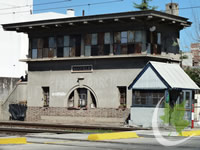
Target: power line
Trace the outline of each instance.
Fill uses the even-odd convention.
[[[39,3],[31,5],[15,6],[7,8],[4,8],[0,9],[1,10],[15,9],[18,8],[30,7],[35,6],[48,5],[52,4],[63,3],[68,2],[73,0],[63,0],[61,1],[48,2],[44,3]]]
[[[110,3],[121,2],[125,0],[110,0],[112,1],[107,1],[95,3],[91,3],[85,4],[75,5],[64,7],[59,7],[49,8],[43,9],[39,9],[33,10],[37,12],[38,11],[52,10],[53,8],[53,10],[58,9],[66,8],[70,8],[74,7],[72,8],[78,7],[87,6],[98,5]]]
[[[112,3],[121,2],[125,0],[109,0],[111,1],[107,1],[95,3],[91,3],[76,5],[67,6],[61,7],[55,7],[42,9],[38,9],[34,10],[34,12],[41,11],[49,10],[53,10],[67,8],[72,8],[86,6],[100,5],[105,4]],[[30,11],[15,11],[17,12],[2,13],[0,13],[0,15],[6,15],[10,14],[25,13]]]
[[[109,0],[111,1],[107,1],[95,3],[91,3],[76,5],[67,6],[59,7],[55,7],[42,9],[38,9],[34,10],[34,12],[43,11],[49,10],[53,10],[67,8],[73,8],[78,7],[89,6],[98,5],[112,3],[121,2],[125,0]],[[55,2],[42,3],[34,4],[34,5],[18,6],[10,8],[6,8],[0,9],[1,10],[11,9],[16,8],[25,7],[32,6],[47,5],[51,4],[60,3],[72,1],[73,0],[64,0]],[[200,8],[200,6],[194,6],[190,7],[186,7],[175,9],[172,10],[180,10],[191,9],[195,9]],[[17,12],[1,13],[0,14],[1,15],[6,15],[10,14],[25,13],[30,11],[15,11]],[[162,11],[166,11],[164,10],[159,10]]]

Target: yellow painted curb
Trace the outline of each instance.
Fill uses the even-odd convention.
[[[184,131],[182,132],[182,136],[200,136],[200,130],[195,130],[197,131]],[[179,136],[181,136],[180,134]]]
[[[0,138],[0,144],[27,144],[27,141],[25,137],[20,137],[22,138]]]
[[[139,136],[134,132],[118,132],[114,133],[110,133],[96,134],[91,134],[88,136],[88,140],[94,141],[101,140],[105,140],[120,139],[135,138],[139,138]]]

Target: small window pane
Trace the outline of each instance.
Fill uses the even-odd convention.
[[[43,39],[39,38],[37,42],[37,48],[41,49],[42,47],[43,49],[44,43]]]
[[[135,99],[135,104],[141,104],[141,98],[137,97]]]
[[[49,49],[48,48],[44,48],[43,51],[43,55],[44,59],[46,57],[48,57],[48,51]]]
[[[109,55],[110,53],[110,45],[108,44],[106,45],[104,45],[104,55]]]
[[[69,57],[70,51],[70,47],[65,47],[64,50],[64,57]]]
[[[160,46],[161,42],[161,33],[157,33],[157,44],[159,44]]]
[[[98,56],[98,53],[99,49],[98,45],[95,45],[91,47],[91,55],[94,56]]]
[[[128,43],[134,43],[134,31],[128,31]]]
[[[96,32],[95,34],[92,34],[92,45],[97,45],[98,40]]]
[[[70,37],[68,36],[64,36],[64,46],[67,47],[69,46]]]
[[[142,31],[135,31],[135,42],[142,42]]]
[[[60,46],[57,50],[57,57],[63,57],[63,48],[61,47]]]
[[[91,56],[91,46],[85,46],[85,56]]]
[[[32,42],[32,49],[37,49],[37,39],[33,39]]]
[[[111,43],[110,34],[111,33],[105,33],[104,38],[104,44],[110,44]]]
[[[63,47],[64,45],[64,38],[62,37],[58,37],[57,40],[57,46],[59,47]]]
[[[141,43],[138,43],[134,44],[134,51],[137,53],[141,53],[142,49],[142,44]]]
[[[91,45],[91,41],[92,37],[91,34],[86,34],[84,38],[84,41],[85,45]]]
[[[56,46],[56,42],[54,37],[49,37],[49,48],[55,48]]]
[[[32,57],[33,59],[37,58],[37,49],[32,49]]]
[[[114,35],[114,43],[120,44],[121,42],[121,33],[119,32],[115,32]]]
[[[121,45],[121,54],[127,54],[127,45]]]
[[[70,57],[75,57],[75,47],[71,47],[70,50]]]
[[[98,43],[99,45],[103,45],[104,43],[104,33],[102,32],[100,33],[98,33]]]
[[[42,50],[44,49],[39,48],[38,51],[38,58],[42,58]]]
[[[127,39],[128,41],[127,36],[128,36],[127,32],[121,32],[121,43],[127,43]]]
[[[134,44],[128,44],[128,54],[133,54],[134,52]]]
[[[55,49],[53,48],[49,48],[48,57],[51,57],[49,58],[54,57],[54,53]]]
[[[114,47],[114,53],[115,55],[119,55],[120,53],[121,48],[120,44],[115,44]]]
[[[146,97],[141,97],[141,104],[144,105],[146,104]]]

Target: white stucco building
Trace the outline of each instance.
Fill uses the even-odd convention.
[[[27,70],[27,64],[18,60],[22,59],[25,59],[27,54],[29,53],[27,52],[28,46],[28,37],[27,35],[23,33],[19,33],[11,31],[4,31],[1,25],[0,26],[0,43],[1,47],[0,52],[1,50],[0,59],[0,77],[19,77],[23,75],[25,75],[25,70]],[[48,13],[32,14],[33,10],[33,0],[11,0],[7,1],[3,0],[0,0],[0,24],[4,24],[18,22],[25,22],[30,21],[43,20],[57,18],[63,18],[67,17],[74,16],[74,14],[73,10],[68,10],[67,13],[69,14],[61,14],[50,12]]]

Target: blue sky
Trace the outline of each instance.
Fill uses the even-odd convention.
[[[43,11],[35,11],[34,13],[44,12],[53,11],[51,12],[65,13],[67,8],[73,8],[75,11],[76,16],[80,16],[82,14],[82,10],[85,10],[85,15],[92,15],[97,14],[112,13],[129,11],[133,11],[137,10],[133,7],[133,2],[138,3],[142,2],[140,1],[142,0],[125,0],[117,2],[114,2],[118,0],[72,0],[68,2],[64,2],[55,4],[44,5],[38,6],[34,6],[34,10],[39,10],[49,8],[64,7],[66,8],[52,9],[51,9]],[[172,0],[172,2],[175,2],[179,4],[180,11],[179,9],[180,16],[184,17],[189,18],[190,21],[193,22],[192,26],[181,31],[180,40],[180,46],[181,50],[185,51],[189,51],[190,44],[193,42],[196,42],[195,33],[196,35],[197,28],[196,26],[199,21],[195,21],[195,15],[198,19],[198,14],[200,14],[200,0]],[[157,10],[162,11],[166,10],[165,9],[165,4],[171,2],[171,0],[154,0],[149,4],[153,5],[158,6]],[[50,2],[61,1],[63,0],[34,0],[34,4]],[[89,5],[86,4],[91,4],[100,3],[103,2],[108,2],[104,4],[93,5]],[[199,8],[190,8],[187,7],[197,7],[195,6],[199,6]],[[112,1],[113,1],[113,3],[108,3]],[[184,8],[188,8],[189,9],[182,9]],[[88,6],[82,6],[86,5]],[[200,33],[200,28],[199,31]]]

